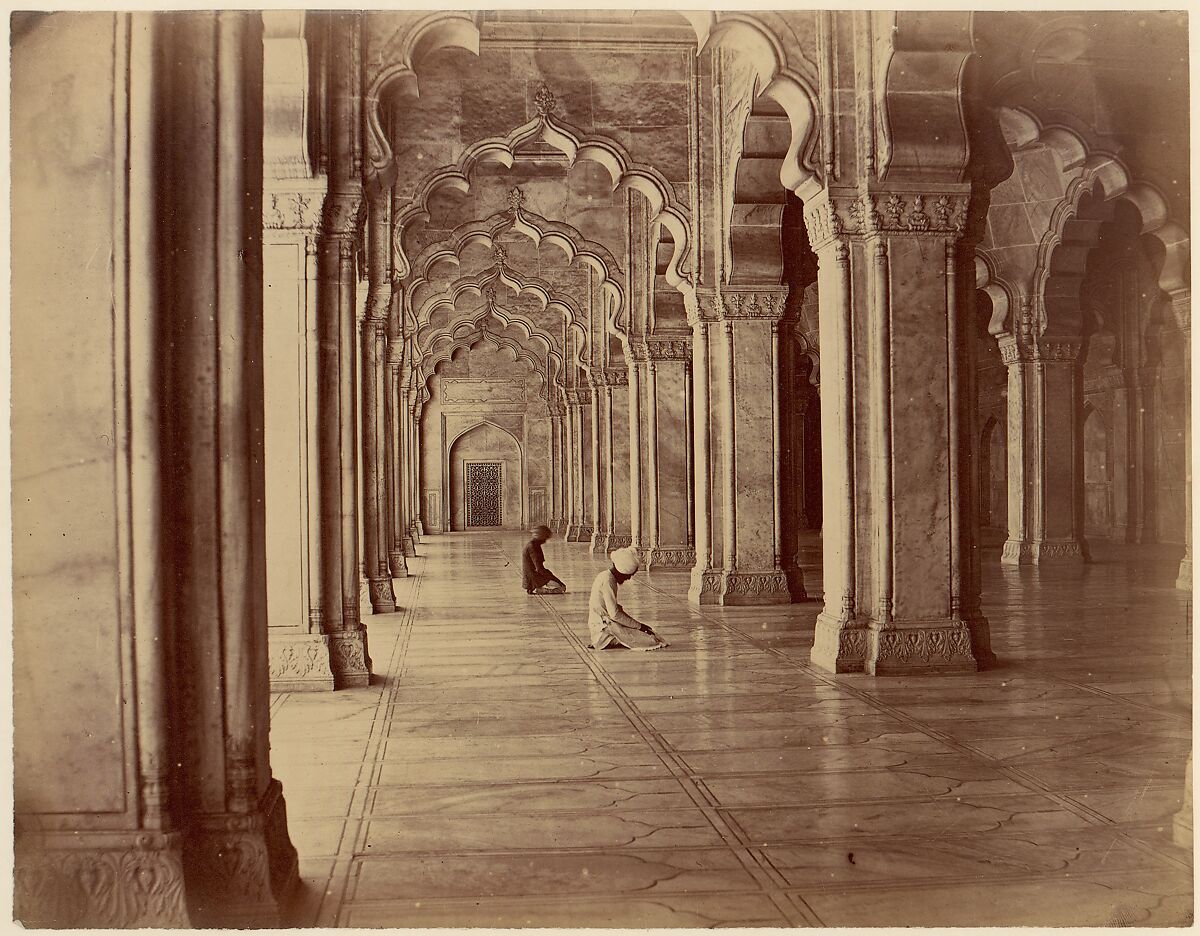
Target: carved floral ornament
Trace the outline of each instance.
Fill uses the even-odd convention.
[[[1035,335],[1018,338],[1011,335],[1003,335],[997,338],[1002,361],[1006,365],[1030,362],[1072,362],[1077,360],[1081,346],[1080,339],[1045,339]]]
[[[686,338],[666,339],[650,340],[646,343],[648,359],[652,361],[667,361],[690,360],[691,355],[690,340]]]
[[[267,229],[280,230],[299,230],[315,232],[321,223],[324,198],[322,192],[266,192],[264,196],[263,226]]]
[[[966,192],[919,193],[911,192],[878,192],[832,195],[806,204],[804,213],[811,245],[815,251],[842,237],[865,237],[877,234],[909,234],[943,236],[961,236],[966,226],[970,195]]]
[[[698,297],[697,309],[699,320],[712,322],[760,319],[776,322],[782,318],[785,310],[788,287],[765,287],[736,289],[727,287],[720,290],[706,291]]]

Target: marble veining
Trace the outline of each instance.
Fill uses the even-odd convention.
[[[407,580],[396,580],[400,612],[368,619],[378,683],[333,695],[287,692],[272,702],[272,761],[285,787],[305,887],[290,921],[298,925],[420,927],[779,927],[825,925],[1171,925],[1191,919],[1190,851],[1171,844],[1171,822],[1182,801],[1191,685],[1176,678],[1181,599],[1152,564],[1115,567],[1103,583],[991,573],[983,594],[1000,665],[974,675],[882,678],[831,675],[808,665],[815,608],[689,608],[686,573],[641,574],[621,590],[625,605],[664,631],[673,645],[658,655],[588,651],[582,589],[557,598],[518,595],[511,567],[522,542],[508,533],[426,536]],[[585,546],[551,540],[546,563],[574,583],[586,581],[600,565]],[[1078,651],[1101,637],[1117,645],[1137,634],[1142,654],[1111,657]],[[1106,609],[1129,605],[1135,592],[1143,610],[1136,621]],[[457,584],[467,573],[477,585],[466,600]],[[819,590],[820,572],[805,572],[808,585]]]

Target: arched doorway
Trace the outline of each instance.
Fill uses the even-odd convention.
[[[980,502],[980,526],[986,529],[1004,532],[1007,528],[1008,515],[1007,466],[1007,426],[994,415],[987,419],[982,432],[980,450],[982,458],[980,476],[982,487]]]
[[[1083,443],[1085,514],[1085,535],[1106,539],[1112,536],[1113,505],[1112,500],[1113,491],[1111,465],[1110,436],[1108,421],[1104,413],[1089,402],[1084,409]]]
[[[447,513],[452,531],[464,531],[488,529],[520,529],[525,525],[523,488],[524,462],[521,446],[514,436],[506,430],[490,422],[481,422],[459,435],[451,444],[448,451],[449,504]]]

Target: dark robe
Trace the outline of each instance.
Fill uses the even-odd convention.
[[[524,549],[522,557],[522,587],[528,592],[552,582],[561,582],[544,565],[544,554],[540,543],[536,540],[531,540]]]

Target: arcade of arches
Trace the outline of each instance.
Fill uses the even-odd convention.
[[[53,926],[236,925],[386,919],[378,914],[289,916],[316,857],[368,887],[345,808],[333,845],[307,845],[305,784],[337,786],[327,751],[353,745],[335,720],[361,710],[392,735],[356,752],[351,811],[372,843],[389,768],[429,747],[402,696],[472,708],[452,677],[511,674],[506,706],[575,705],[576,689],[535,675],[558,665],[607,692],[656,765],[615,760],[610,776],[682,790],[673,840],[718,843],[649,851],[695,884],[644,916],[573,916],[574,921],[789,925],[862,921],[936,922],[936,903],[880,887],[891,865],[922,868],[914,887],[964,880],[967,855],[873,839],[851,819],[806,820],[825,790],[893,812],[939,810],[930,776],[1032,839],[1078,826],[1115,856],[1097,889],[1119,897],[1050,890],[1082,915],[1017,922],[1180,922],[1192,896],[1142,884],[1181,877],[1191,861],[1190,764],[1190,280],[1187,20],[1185,13],[505,12],[17,14],[12,21],[12,284],[16,917]],[[583,592],[610,549],[633,545],[648,571],[628,587],[629,607],[673,624],[672,648],[652,657],[585,653]],[[772,735],[741,785],[678,746],[658,719],[694,695],[693,745]],[[550,565],[571,572],[572,593],[558,605],[520,593],[513,567],[521,530],[543,522],[555,532]],[[396,910],[393,926],[560,919],[510,902],[485,919],[469,915],[491,886],[463,871],[448,910]],[[755,837],[843,842],[873,861],[864,904],[836,889],[864,885]],[[1172,807],[1140,823],[1104,813],[1128,787]],[[1059,867],[1035,847],[1006,871],[1014,895]],[[883,767],[907,763],[926,784],[872,795]],[[802,724],[825,734],[782,774]],[[422,774],[461,813],[434,758]],[[870,719],[908,726],[887,749]],[[1024,753],[1023,730],[1062,742]],[[762,681],[744,708],[715,703]],[[608,715],[554,729],[588,736]],[[665,688],[646,699],[648,666]],[[544,897],[570,900],[577,878]]]

